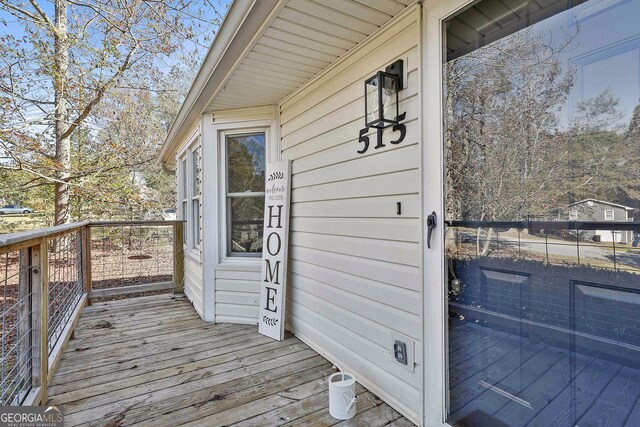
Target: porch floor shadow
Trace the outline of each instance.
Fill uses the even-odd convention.
[[[201,321],[190,303],[182,296],[160,295],[95,304],[85,309],[50,383],[48,404],[63,407],[66,426],[214,426],[326,426],[339,425],[362,426],[413,426],[410,422],[366,389],[358,385],[357,416],[345,422],[332,418],[328,411],[327,377],[332,373],[332,364],[292,335],[280,343],[260,335],[255,325],[214,324]]]

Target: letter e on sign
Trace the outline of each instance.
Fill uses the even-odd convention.
[[[267,163],[266,172],[264,222],[260,303],[259,332],[265,335],[280,341],[284,338],[284,333],[287,267],[289,222],[290,165],[289,161]]]

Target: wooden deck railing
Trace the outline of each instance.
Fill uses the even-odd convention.
[[[172,290],[182,294],[184,282],[183,221],[129,221],[124,222],[83,222],[20,233],[0,235],[0,297],[2,301],[1,319],[2,323],[1,354],[0,405],[25,405],[44,404],[47,400],[47,384],[54,372],[64,348],[71,337],[82,308],[96,298],[115,298],[152,291]]]

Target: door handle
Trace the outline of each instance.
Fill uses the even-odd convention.
[[[430,244],[433,231],[437,225],[437,216],[435,211],[432,212],[432,213],[427,216],[427,226],[428,230],[427,239],[427,245],[430,250]]]

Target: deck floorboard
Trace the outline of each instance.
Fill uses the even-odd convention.
[[[303,425],[332,426],[341,422],[329,416],[327,378],[332,372],[332,365],[293,335],[279,343],[258,334],[256,326],[207,323],[200,321],[195,311],[184,298],[162,295],[95,304],[86,308],[79,320],[75,336],[70,342],[50,383],[48,404],[63,406],[65,414],[65,426],[94,426],[223,425],[250,426]],[[412,424],[363,387],[358,386],[357,416],[348,425],[387,425],[407,426]]]

